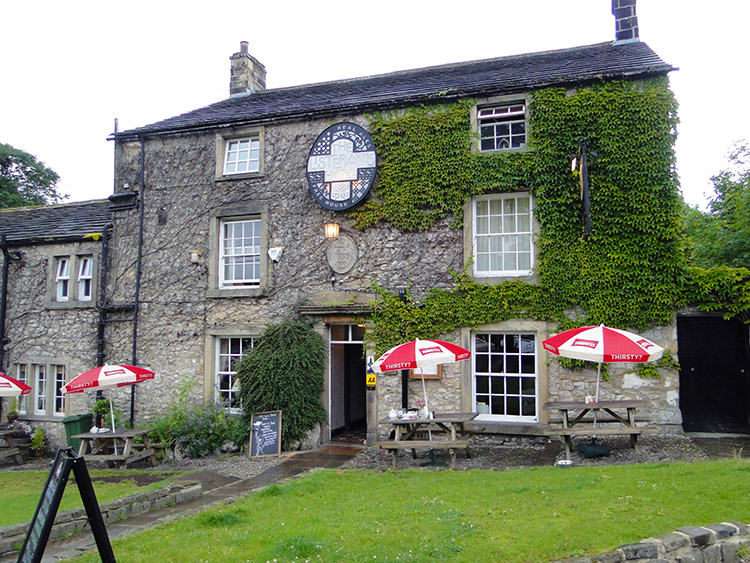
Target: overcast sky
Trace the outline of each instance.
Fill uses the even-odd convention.
[[[104,198],[113,192],[113,144],[107,140],[118,117],[120,131],[141,126],[228,98],[230,56],[239,50],[240,41],[248,40],[250,53],[266,66],[268,89],[363,76],[434,65],[585,45],[614,39],[614,19],[610,12],[611,0],[465,0],[458,2],[391,0],[360,2],[350,0],[209,2],[159,0],[126,2],[38,0],[33,2],[4,2],[0,38],[0,141],[31,153],[62,176],[58,187],[74,201]],[[668,63],[680,70],[671,73],[671,84],[680,105],[678,168],[686,201],[703,206],[711,189],[710,178],[724,166],[731,143],[750,136],[750,114],[747,101],[747,24],[750,19],[750,3],[746,0],[714,0],[710,3],[681,0],[638,0],[639,36]]]

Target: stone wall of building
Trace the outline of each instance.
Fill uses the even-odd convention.
[[[391,292],[411,285],[417,299],[431,287],[448,287],[453,283],[448,269],[461,269],[463,261],[461,234],[443,225],[427,233],[403,233],[387,225],[362,231],[355,230],[346,212],[332,212],[317,205],[309,191],[305,175],[307,154],[316,137],[332,120],[314,120],[264,126],[264,171],[263,176],[216,180],[215,175],[215,134],[176,135],[145,141],[146,164],[145,191],[143,195],[144,237],[137,350],[139,363],[156,371],[156,380],[139,385],[138,400],[139,418],[145,421],[162,413],[174,396],[171,390],[186,378],[196,382],[195,398],[210,397],[212,390],[204,385],[213,372],[211,344],[213,335],[235,332],[234,336],[259,335],[268,324],[294,313],[299,305],[316,301],[322,295],[344,304],[356,295],[371,293],[373,281]],[[217,243],[212,225],[219,210],[262,208],[267,247],[283,247],[282,257],[275,265],[268,261],[267,282],[256,297],[217,292],[212,281]],[[107,299],[113,303],[133,302],[139,208],[117,212],[113,246],[113,268]],[[341,224],[341,231],[353,239],[359,255],[351,271],[335,275],[335,284],[327,260],[328,243],[323,236],[323,224],[332,219]],[[131,190],[139,163],[134,143],[118,148],[118,186],[128,183]],[[114,357],[125,355],[130,344],[127,327],[107,327],[107,355]],[[367,127],[367,122],[359,116],[341,116],[334,121],[354,121]],[[191,261],[191,251],[198,251],[199,262]]]

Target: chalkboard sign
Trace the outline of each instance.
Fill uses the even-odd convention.
[[[269,411],[271,412],[256,413],[251,416],[250,456],[263,456],[280,455],[281,451],[281,438],[282,418],[281,411]]]
[[[21,563],[37,563],[41,561],[72,468],[88,518],[103,562],[114,563],[115,560],[83,456],[78,458],[71,448],[59,449],[52,466],[49,475],[17,561]]]

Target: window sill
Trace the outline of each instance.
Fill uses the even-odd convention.
[[[216,176],[215,179],[216,182],[222,182],[236,180],[245,180],[249,179],[260,178],[264,176],[263,172],[251,172],[253,173],[230,174],[228,175]]]
[[[80,309],[95,308],[96,304],[94,300],[88,301],[69,300],[71,301],[47,301],[45,304],[45,308],[50,309]]]
[[[253,288],[223,289],[211,289],[207,290],[206,295],[209,298],[228,298],[251,297],[259,297],[263,295],[264,291],[263,287],[251,287]]]

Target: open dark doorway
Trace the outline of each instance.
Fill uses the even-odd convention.
[[[748,375],[748,326],[738,321],[728,321],[716,316],[680,316],[677,320],[680,372],[680,408],[682,413],[684,430],[690,432],[737,433],[750,433],[750,379]]]
[[[366,368],[363,353],[363,344],[364,328],[356,325],[331,325],[330,330],[330,390],[331,394],[330,413],[332,439],[339,441],[350,441],[354,443],[361,443],[366,433],[367,422],[366,417]]]

